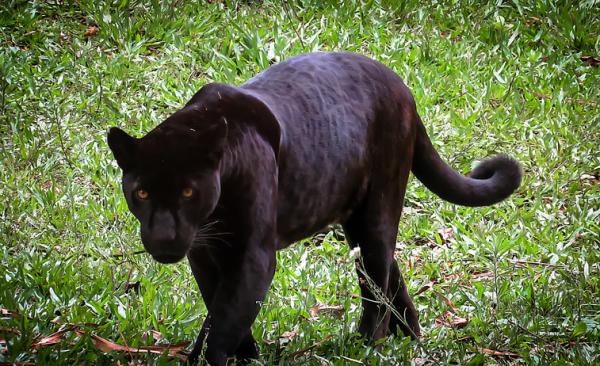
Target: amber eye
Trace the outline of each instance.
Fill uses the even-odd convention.
[[[184,198],[191,198],[193,196],[194,192],[192,188],[188,187],[187,187],[182,190],[182,193],[181,193]]]
[[[137,199],[144,200],[148,199],[149,195],[148,192],[142,189],[138,189],[136,192]]]

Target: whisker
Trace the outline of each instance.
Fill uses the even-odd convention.
[[[216,231],[216,226],[221,222],[218,220],[217,220],[203,224],[198,230],[194,238],[193,246],[213,246],[214,242],[219,242],[228,246],[232,246],[229,242],[223,239],[224,236],[231,235],[231,232]]]
[[[229,242],[222,237],[233,234],[229,232],[217,231],[218,226],[222,222],[219,220],[216,220],[205,223],[198,228],[193,241],[193,246],[198,247],[202,246],[209,247],[214,247],[218,242],[227,246],[232,246]]]
[[[212,228],[217,224],[220,223],[220,220],[214,220],[216,221],[208,222],[206,223],[201,226],[199,230],[206,230]]]
[[[198,243],[211,245],[211,243],[218,242],[222,243],[228,246],[231,246],[231,244],[227,241],[221,238],[217,237],[214,237],[209,236],[205,237],[197,238],[194,242],[194,244]]]
[[[195,236],[195,237],[199,238],[206,237],[221,237],[233,234],[230,232],[197,232]]]

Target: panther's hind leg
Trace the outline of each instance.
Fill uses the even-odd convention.
[[[388,330],[395,332],[398,326],[407,336],[416,337],[420,334],[417,312],[410,298],[396,261],[394,257],[394,253],[401,207],[390,208],[388,200],[378,199],[376,204],[370,203],[368,196],[366,201],[343,225],[344,230],[349,244],[352,248],[359,246],[361,254],[356,263],[362,299],[363,312],[359,327],[359,332],[368,339],[378,339],[388,334]],[[381,209],[373,208],[385,201]]]
[[[362,299],[363,310],[358,331],[367,339],[377,339],[383,337],[387,334],[390,317],[390,312],[385,304],[388,291],[391,263],[393,259],[394,241],[395,237],[394,230],[387,228],[383,230],[372,223],[368,223],[365,215],[355,213],[343,226],[350,247],[360,247],[360,256],[356,261],[357,272]]]
[[[399,220],[401,213],[407,178],[409,173],[407,169],[400,168],[395,171],[397,180],[391,180],[372,181],[362,202],[343,225],[347,240],[351,247],[359,246],[361,254],[357,261],[357,271],[362,298],[363,312],[359,327],[359,332],[368,339],[377,339],[385,336],[390,329],[395,330],[400,322],[397,315],[402,313],[406,316],[411,329],[418,329],[418,317],[404,285],[394,255]]]
[[[388,297],[391,301],[394,307],[394,311],[391,316],[389,324],[389,329],[394,335],[399,327],[404,335],[417,339],[420,335],[420,330],[418,314],[414,305],[408,293],[407,288],[396,260],[391,263],[390,273]]]
[[[368,339],[377,339],[387,335],[389,330],[395,331],[398,326],[408,335],[419,333],[418,316],[415,308],[409,296],[394,257],[394,253],[398,229],[406,187],[412,164],[414,132],[410,123],[401,123],[389,122],[400,119],[397,114],[390,112],[389,118],[380,120],[382,132],[374,137],[378,144],[373,150],[368,185],[364,196],[360,197],[360,202],[343,226],[346,236],[351,247],[360,247],[361,255],[357,262],[357,269],[362,297],[363,312],[358,331]],[[398,315],[405,316],[401,320]],[[405,116],[405,121],[411,116]]]

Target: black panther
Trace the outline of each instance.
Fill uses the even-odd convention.
[[[108,143],[123,173],[123,189],[129,208],[141,223],[141,238],[146,250],[160,263],[173,263],[187,257],[209,311],[189,359],[195,361],[205,346],[205,359],[211,365],[226,365],[228,357],[246,360],[259,357],[251,328],[273,277],[276,266],[275,252],[334,223],[341,223],[350,247],[360,247],[363,271],[359,271],[363,310],[358,331],[368,339],[377,339],[399,329],[407,336],[419,337],[418,316],[393,255],[408,177],[411,171],[429,189],[443,199],[459,205],[472,206],[491,205],[506,198],[519,187],[522,175],[519,163],[504,154],[484,160],[466,176],[457,173],[444,162],[433,147],[419,116],[411,92],[396,74],[380,63],[360,55],[349,53],[313,53],[295,57],[273,66],[238,87],[216,83],[206,85],[183,107],[143,137],[135,139],[116,127],[108,132]],[[396,312],[378,302],[365,276],[386,295]]]

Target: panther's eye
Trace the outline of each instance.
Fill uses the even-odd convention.
[[[141,200],[145,200],[148,199],[149,195],[148,192],[142,189],[137,189],[135,193],[137,198]]]
[[[183,189],[181,193],[184,198],[191,198],[193,196],[194,192],[192,188],[188,187],[187,187]]]

